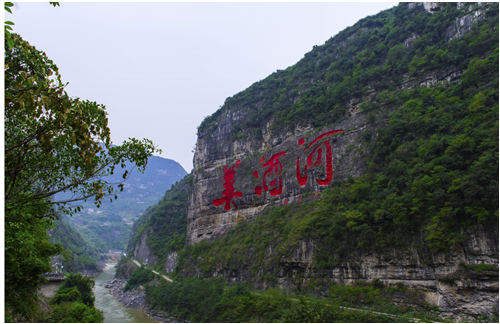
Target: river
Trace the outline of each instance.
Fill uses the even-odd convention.
[[[157,323],[144,314],[144,312],[140,309],[127,308],[116,299],[104,286],[114,278],[116,271],[115,264],[107,264],[102,273],[95,277],[95,283],[94,292],[96,300],[95,307],[103,311],[104,323]]]

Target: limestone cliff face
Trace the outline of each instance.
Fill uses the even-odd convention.
[[[199,136],[194,161],[194,187],[188,203],[188,216],[187,239],[190,244],[222,234],[229,229],[234,227],[237,221],[241,219],[251,220],[271,206],[298,203],[305,192],[315,192],[320,191],[338,181],[345,181],[349,175],[356,177],[365,170],[362,161],[363,153],[361,133],[366,132],[375,135],[374,126],[369,124],[366,119],[366,113],[359,113],[354,106],[351,117],[335,125],[318,129],[310,127],[300,127],[285,133],[276,133],[266,127],[262,129],[262,140],[248,138],[230,141],[232,126],[238,121],[238,117],[230,113],[222,117],[217,130],[210,138]],[[232,198],[226,208],[226,201],[216,207],[214,202],[223,197],[229,181],[225,177],[224,168],[228,169],[234,167],[234,191],[241,192],[241,196]],[[317,145],[321,146],[314,153],[313,165],[304,171],[307,159]],[[314,140],[333,131],[341,131],[336,134],[326,136],[315,143]],[[301,174],[303,185],[298,181],[297,172]],[[322,150],[320,163],[317,158],[319,150]],[[329,178],[328,164],[333,167]],[[328,181],[328,184],[320,184],[317,180]]]
[[[371,110],[364,108],[380,94],[370,85],[364,89],[362,97],[353,95],[344,105],[343,112],[336,122],[324,127],[313,127],[314,116],[307,116],[293,126],[280,124],[272,116],[261,121],[257,130],[245,128],[249,120],[262,113],[264,106],[275,105],[279,94],[292,108],[321,83],[332,73],[325,63],[324,72],[319,79],[309,79],[308,73],[295,75],[294,88],[287,88],[286,92],[270,89],[249,87],[245,98],[227,102],[214,116],[210,127],[199,130],[193,162],[193,189],[188,200],[186,243],[192,244],[221,235],[242,219],[251,220],[268,208],[279,205],[299,203],[301,196],[307,192],[314,193],[335,185],[336,181],[345,181],[349,175],[355,178],[364,173],[366,168],[362,161],[366,152],[363,137],[377,136],[376,128],[384,125],[375,125],[367,119]],[[446,69],[437,69],[423,73],[407,73],[399,79],[395,89],[409,89],[421,86],[433,87],[445,82],[456,82],[464,70],[452,65]],[[455,20],[442,36],[447,40],[462,36],[471,31],[473,22],[485,18],[487,10],[482,3],[457,3],[456,7],[466,13]],[[319,46],[305,56],[312,56],[318,51],[313,68],[319,70],[322,62],[340,57],[348,50],[349,42],[374,29],[363,27],[346,38],[335,37],[327,49],[319,51]],[[439,8],[438,3],[408,3],[408,10],[426,10],[428,15],[433,15]],[[385,107],[371,111],[371,119],[377,119],[396,107]],[[420,35],[413,33],[402,42],[407,48],[411,48]],[[277,71],[275,81],[283,83],[284,71]],[[299,61],[295,68],[303,70],[306,63]],[[334,135],[321,136],[333,131],[342,131]]]

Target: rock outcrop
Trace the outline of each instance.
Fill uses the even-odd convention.
[[[376,279],[388,286],[403,286],[420,292],[419,298],[410,300],[402,299],[399,304],[407,306],[424,308],[427,304],[439,308],[444,318],[469,319],[482,314],[492,315],[499,306],[498,284],[498,229],[485,229],[478,225],[474,230],[466,233],[468,240],[447,254],[433,253],[416,247],[404,250],[395,247],[382,253],[361,253],[353,255],[347,260],[333,267],[319,267],[314,263],[316,244],[315,240],[299,241],[291,254],[281,256],[273,269],[275,280],[268,282],[262,280],[269,269],[251,270],[251,264],[240,263],[236,268],[216,264],[208,277],[223,276],[232,282],[252,282],[256,288],[265,289],[276,285],[282,288],[306,287],[314,282],[315,288],[314,292],[319,296],[326,295],[331,284],[352,285],[359,283],[369,283]],[[186,276],[208,276],[194,262],[185,268],[192,270],[185,272]],[[278,252],[271,246],[265,259],[270,259]]]
[[[148,231],[144,231],[141,236],[141,238],[139,244],[137,244],[133,254],[135,258],[141,262],[141,263],[146,264],[146,263],[151,266],[153,266],[157,264],[158,260],[158,256],[153,254],[147,243],[148,234],[150,234],[154,231],[152,230]]]
[[[349,175],[356,177],[364,172],[362,138],[362,133],[376,136],[374,126],[367,122],[367,113],[361,113],[354,105],[350,113],[351,117],[335,125],[318,129],[310,127],[299,128],[285,133],[277,133],[267,128],[262,129],[263,141],[247,138],[231,142],[231,129],[238,119],[230,112],[221,118],[218,129],[211,137],[199,136],[194,159],[194,185],[188,204],[188,224],[186,238],[190,244],[222,235],[229,229],[234,227],[240,219],[252,220],[267,208],[287,204],[299,203],[301,196],[307,192],[317,192],[329,187],[337,181],[345,181]],[[239,195],[216,206],[214,202],[224,197],[230,183]],[[324,152],[320,154],[320,159],[315,159],[310,167],[306,166],[308,158],[312,159],[313,150]],[[339,130],[337,134],[328,134]],[[334,167],[329,170],[329,164]]]

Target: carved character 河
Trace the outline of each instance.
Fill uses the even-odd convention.
[[[326,167],[326,179],[315,179],[319,185],[326,185],[330,184],[333,176],[333,170],[332,151],[330,142],[327,140],[322,143],[320,143],[314,147],[307,157],[307,162],[303,169],[303,175],[300,166],[300,156],[297,157],[296,168],[296,176],[298,181],[301,186],[305,186],[307,182],[307,169],[321,164],[325,163]],[[321,135],[311,142],[304,150],[305,151],[309,150],[312,146],[320,141],[324,138],[338,133],[343,132],[343,130],[341,129],[325,133]],[[301,138],[298,143],[300,146],[304,144],[305,140]],[[323,152],[325,156],[325,160],[323,160]],[[317,158],[313,161],[315,156]],[[324,152],[323,149],[323,144],[324,146]]]

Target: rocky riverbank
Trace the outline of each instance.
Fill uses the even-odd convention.
[[[106,284],[104,287],[107,288],[112,295],[125,306],[128,308],[142,309],[147,316],[156,321],[160,323],[191,323],[188,321],[183,321],[174,316],[170,315],[158,310],[149,308],[146,302],[145,286],[140,286],[130,291],[131,290],[124,292],[123,290],[127,282],[127,279],[119,279],[115,278]]]

